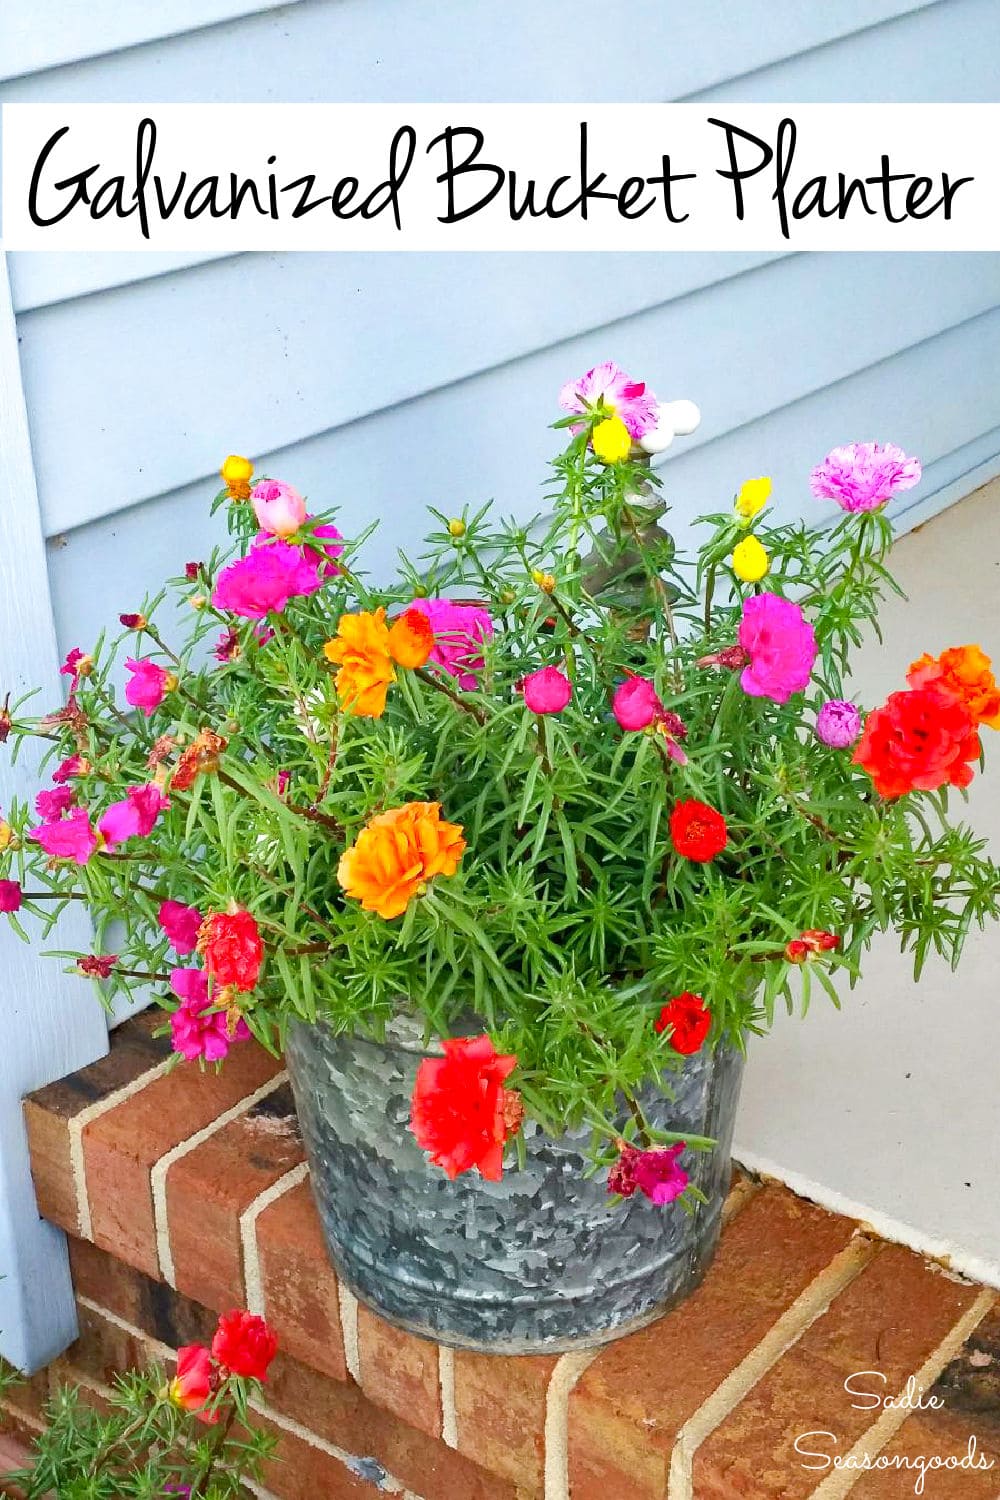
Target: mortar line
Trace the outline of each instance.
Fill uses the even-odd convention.
[[[135,1079],[88,1105],[67,1121],[70,1163],[76,1202],[79,1236],[90,1242],[93,1238],[93,1225],[86,1180],[86,1170],[83,1146],[83,1132],[89,1124],[141,1092],[150,1084],[173,1068],[175,1059],[171,1056],[142,1073]]]
[[[265,1317],[265,1302],[256,1227],[258,1219],[262,1212],[307,1178],[309,1170],[307,1162],[304,1161],[287,1172],[274,1183],[262,1191],[240,1215],[239,1228],[243,1257],[244,1286],[247,1310],[261,1317]]]

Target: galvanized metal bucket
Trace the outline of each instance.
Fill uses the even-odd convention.
[[[471,1171],[453,1182],[429,1163],[408,1129],[411,1092],[424,1049],[405,1037],[382,1044],[297,1022],[288,1037],[287,1060],[310,1165],[312,1183],[332,1263],[353,1293],[391,1323],[453,1347],[508,1354],[553,1353],[608,1342],[653,1321],[697,1286],[715,1250],[730,1176],[730,1147],[744,1059],[734,1048],[703,1049],[667,1080],[674,1099],[650,1088],[640,1100],[652,1125],[717,1140],[713,1152],[690,1150],[682,1160],[708,1201],[689,1216],[677,1203],[659,1208],[638,1194],[617,1204],[608,1199],[603,1173],[587,1177],[587,1128],[552,1140],[530,1121],[525,1126],[526,1167],[506,1170],[500,1183],[487,1182]]]

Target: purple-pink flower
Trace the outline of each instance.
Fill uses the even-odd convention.
[[[613,362],[607,361],[586,372],[582,377],[563,386],[559,396],[559,406],[566,412],[587,414],[602,400],[604,412],[619,416],[633,439],[637,439],[657,424],[657,398],[643,382],[635,382]]]
[[[262,531],[282,538],[290,536],[299,530],[305,521],[307,515],[305,501],[298,491],[283,481],[264,480],[257,483],[250,492],[250,500],[255,516]]]
[[[651,681],[636,675],[631,675],[618,685],[615,691],[612,704],[613,713],[620,727],[627,731],[639,731],[646,728],[663,715],[664,706]]]
[[[63,760],[52,774],[53,783],[60,785],[65,783],[81,774],[84,768],[84,762],[82,756],[74,755]]]
[[[555,666],[546,666],[526,676],[521,683],[521,688],[527,708],[538,715],[559,713],[566,707],[572,697],[572,686],[566,675]]]
[[[170,985],[183,1004],[170,1017],[173,1050],[179,1052],[189,1061],[202,1057],[209,1061],[218,1061],[226,1057],[232,1042],[246,1040],[251,1035],[242,1017],[230,1028],[229,1019],[223,1010],[211,1010],[211,1001],[208,990],[208,977],[204,970],[176,968],[171,971]]]
[[[2,878],[0,882],[0,913],[12,914],[19,910],[22,900],[22,889],[19,882]]]
[[[845,749],[854,744],[861,732],[861,716],[857,707],[848,701],[832,699],[824,703],[817,715],[815,730],[817,736],[823,744],[835,749]]]
[[[187,955],[195,950],[203,917],[201,912],[195,908],[176,901],[167,899],[161,903],[158,913],[158,921],[170,944],[179,955]]]
[[[689,1174],[678,1163],[677,1159],[686,1148],[686,1142],[681,1142],[669,1148],[644,1150],[621,1143],[619,1159],[608,1172],[607,1192],[630,1198],[638,1189],[656,1205],[664,1205],[673,1201],[683,1193],[689,1182]]]
[[[797,604],[771,593],[749,596],[744,602],[738,634],[739,645],[747,651],[751,660],[741,674],[741,685],[748,695],[768,698],[784,704],[793,693],[803,690],[808,684],[817,651],[814,631]]]
[[[125,688],[125,700],[133,707],[140,708],[148,718],[162,702],[168,690],[176,681],[166,669],[149,659],[139,659],[127,658],[125,664],[127,671],[132,674]]]
[[[431,625],[435,639],[429,660],[437,664],[456,678],[459,687],[464,691],[474,690],[477,685],[476,673],[483,668],[484,661],[480,648],[481,643],[492,638],[494,628],[488,611],[480,606],[459,604],[445,598],[417,598],[407,607],[423,614]]]
[[[917,458],[908,456],[896,444],[850,443],[832,449],[810,475],[810,488],[816,498],[834,500],[844,511],[863,512],[879,508],[898,492],[910,489],[918,483],[922,474],[922,466]]]
[[[147,837],[152,831],[161,810],[170,804],[156,784],[151,782],[143,785],[127,788],[125,800],[111,804],[99,819],[98,827],[109,848],[132,837]]]
[[[327,579],[340,571],[336,560],[344,550],[343,538],[337,527],[331,523],[323,523],[313,529],[312,536],[320,543],[319,547],[306,545],[305,550],[308,555],[316,560],[319,565],[321,575]]]
[[[254,545],[247,555],[224,568],[219,576],[212,597],[213,606],[252,619],[263,619],[271,612],[282,612],[292,597],[309,595],[320,589],[322,581],[315,558],[307,558],[302,549],[279,540]]]
[[[66,785],[59,785],[50,790],[45,788],[37,793],[35,800],[35,810],[45,824],[58,821],[75,803],[75,792]]]
[[[38,842],[50,857],[71,859],[79,865],[85,865],[98,846],[98,838],[91,825],[88,810],[77,807],[57,822],[45,823],[29,832],[29,837]]]

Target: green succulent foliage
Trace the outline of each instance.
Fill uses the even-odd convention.
[[[268,1434],[256,1429],[250,1400],[256,1383],[228,1377],[216,1398],[218,1421],[211,1427],[175,1406],[167,1396],[167,1375],[158,1366],[117,1376],[110,1398],[98,1409],[76,1386],[64,1385],[51,1397],[44,1412],[45,1429],[34,1441],[31,1465],[5,1477],[31,1500],[57,1495],[64,1500],[156,1500],[173,1493],[189,1495],[191,1500],[230,1500],[255,1494],[245,1481],[258,1482],[276,1441]]]
[[[704,518],[706,538],[695,558],[681,558],[664,526],[658,481],[644,461],[598,464],[582,430],[555,461],[544,514],[528,524],[497,519],[489,506],[451,518],[437,512],[422,556],[401,559],[396,584],[378,587],[360,572],[364,538],[350,540],[325,587],[268,619],[269,639],[251,622],[220,615],[207,599],[225,558],[208,558],[197,583],[181,577],[143,606],[148,631],[99,642],[78,693],[82,721],[38,724],[16,704],[12,745],[39,728],[52,738],[51,760],[78,750],[93,768],[77,785],[94,810],[150,777],[147,760],[161,734],[185,742],[205,726],[227,737],[218,775],[200,775],[190,792],[174,793],[151,838],[80,866],[48,867],[25,838],[28,808],[9,813],[20,846],[6,856],[10,874],[40,896],[24,905],[47,928],[65,901],[83,896],[119,961],[112,983],[127,991],[148,983],[169,1009],[171,957],[155,917],[164,897],[217,911],[236,901],[257,917],[268,950],[263,980],[246,1002],[245,1018],[262,1043],[277,1048],[291,1017],[379,1035],[401,1009],[422,1017],[429,1037],[482,1026],[520,1061],[515,1081],[531,1113],[553,1132],[582,1121],[614,1136],[620,1102],[682,1061],[652,1024],[664,1000],[687,989],[703,996],[713,1015],[712,1043],[766,1030],[778,1006],[806,1008],[817,986],[838,1005],[837,970],[853,982],[874,933],[894,929],[918,972],[932,951],[957,964],[968,928],[1000,915],[998,869],[971,830],[952,821],[945,792],[881,801],[849,753],[825,748],[810,730],[821,702],[844,694],[851,653],[873,625],[892,580],[886,566],[892,528],[882,514],[850,515],[827,531],[757,520],[753,528],[773,560],[764,588],[798,599],[815,628],[820,652],[809,689],[783,705],[745,695],[736,672],[698,662],[734,643],[744,594],[727,561],[747,525],[730,510]],[[495,621],[473,692],[436,668],[398,672],[380,719],[345,714],[324,649],[344,611],[402,608],[418,593],[482,603]],[[346,899],[337,877],[340,858],[372,815],[411,800],[440,802],[446,820],[462,825],[468,846],[455,877],[438,879],[391,922]],[[622,734],[610,709],[614,686],[630,671],[652,678],[665,705],[685,722],[687,764],[676,764],[658,733]],[[671,808],[687,797],[711,803],[728,821],[729,845],[710,865],[678,858],[668,834]],[[141,650],[177,673],[180,685],[148,719],[115,700],[113,664]],[[560,715],[534,716],[517,684],[541,665],[557,665],[572,679],[573,700]],[[785,942],[811,927],[838,933],[842,948],[798,970],[784,961]],[[254,519],[222,496],[238,548],[248,545]],[[220,664],[207,649],[220,630],[236,632],[234,659]]]

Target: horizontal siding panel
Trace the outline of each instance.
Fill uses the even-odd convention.
[[[692,516],[725,504],[743,478],[766,472],[774,476],[777,505],[787,517],[812,509],[805,479],[810,468],[831,446],[854,438],[898,441],[928,463],[927,477],[912,499],[930,495],[937,486],[934,467],[996,427],[994,372],[1000,362],[1000,314],[998,309],[722,435],[728,408],[719,393],[722,362],[687,363],[686,352],[657,337],[652,316],[636,320],[616,340],[615,353],[653,380],[665,394],[691,396],[704,407],[706,442],[678,442],[668,454],[663,473],[673,513],[671,524],[681,540],[690,544]],[[396,546],[414,548],[424,531],[428,504],[450,511],[493,496],[502,512],[528,518],[540,507],[547,462],[560,442],[544,425],[562,380],[609,353],[605,338],[588,336],[411,402],[261,460],[262,469],[287,478],[307,494],[315,511],[337,506],[343,532],[354,535],[376,518],[382,525],[365,550],[364,565],[379,579],[394,570]],[[49,545],[52,588],[62,646],[87,643],[122,610],[134,610],[167,571],[179,571],[185,561],[205,556],[225,532],[207,513],[212,484],[201,484],[91,525]],[[731,342],[729,362],[743,371],[748,389],[768,384],[778,368],[780,341],[772,352]],[[113,578],[129,582],[108,587],[110,558],[114,559]]]
[[[33,252],[8,253],[8,269],[14,308],[17,314],[41,307],[190,268],[197,265],[230,257],[223,253],[145,252]]]
[[[540,255],[529,261],[516,254],[330,254],[248,256],[28,314],[19,320],[23,367],[45,523],[49,535],[206,475],[217,466],[219,446],[273,450],[545,346],[769,262],[775,255]],[[76,455],[71,483],[63,457],[69,450]]]
[[[758,71],[749,66],[741,75],[694,93],[690,98],[718,104],[747,102],[770,103],[824,101],[832,98],[843,103],[966,102],[995,103],[1000,96],[1000,10],[996,0],[951,0],[856,35],[832,40],[828,45],[776,62]]]
[[[300,0],[157,0],[155,5],[122,4],[120,0],[49,0],[44,25],[40,21],[37,0],[6,0],[0,15],[0,78],[9,78],[51,68],[100,53],[107,53],[259,11],[300,3]]]
[[[971,318],[1000,301],[1000,256],[844,255],[792,256],[684,296],[684,285],[718,269],[716,257],[683,256],[536,256],[528,277],[518,256],[255,257],[29,315],[21,320],[24,373],[46,534],[58,533],[214,472],[222,450],[272,452],[577,334],[573,348],[612,357],[648,377],[665,395],[712,393],[701,443]],[[566,375],[594,359],[559,350],[551,360]],[[550,395],[542,386],[528,420],[536,422]],[[640,315],[612,321],[638,304],[659,303]],[[81,371],[96,371],[101,379],[81,379]]]
[[[169,101],[306,101],[465,102],[664,100],[675,98],[927,6],[925,0],[823,0],[823,4],[803,4],[801,0],[715,0],[701,4],[671,0],[639,0],[610,8],[605,0],[512,0],[498,6],[463,0],[311,0],[289,12],[283,8],[162,41],[9,83],[0,94],[6,100]],[[51,5],[48,25],[38,25],[35,0],[4,0],[8,12],[13,2],[21,32],[34,34],[34,47],[56,49],[64,60],[68,43],[58,39],[61,11],[81,17],[72,30],[81,57],[103,50],[102,28],[89,22],[93,11],[70,0]],[[221,10],[228,0],[174,0],[171,5],[138,7],[102,0],[100,8],[160,35],[172,8]],[[20,54],[0,49],[5,75],[43,65],[29,62],[22,42]],[[253,8],[231,0],[233,11]]]

